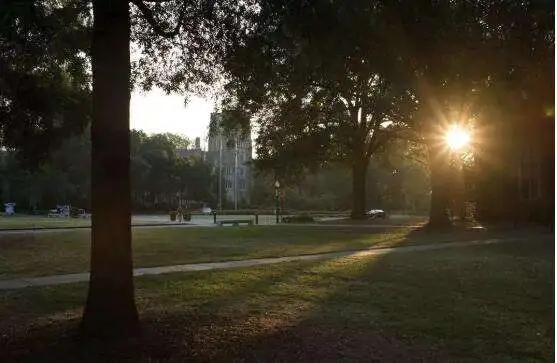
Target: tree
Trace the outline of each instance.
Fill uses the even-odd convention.
[[[147,89],[156,82],[168,91],[175,89],[190,89],[196,83],[212,80],[203,79],[203,75],[212,74],[209,67],[214,57],[207,61],[180,64],[180,74],[165,79],[160,72],[172,73],[178,68],[168,63],[180,58],[180,54],[189,56],[193,59],[204,59],[204,55],[216,55],[228,44],[226,35],[236,33],[235,25],[240,23],[239,12],[245,5],[238,6],[235,2],[214,2],[204,3],[177,1],[144,2],[140,0],[131,0],[137,10],[130,19],[130,10],[127,1],[93,0],[93,14],[94,18],[92,46],[93,92],[92,151],[92,189],[93,209],[91,278],[87,302],[80,330],[87,335],[126,334],[136,331],[138,324],[137,311],[134,302],[131,251],[130,214],[130,174],[129,102],[131,83],[130,51],[131,29],[133,24],[135,42],[139,45],[142,56],[134,69],[134,79]],[[176,25],[171,25],[161,18],[161,14]],[[178,54],[169,55],[170,49],[178,49]]]
[[[168,140],[169,140],[175,149],[186,149],[192,145],[191,141],[185,137],[177,134],[169,133],[164,133],[163,136]]]
[[[2,183],[2,195],[4,201],[12,201],[16,203],[18,213],[27,210],[44,210],[52,208],[58,204],[71,204],[76,207],[90,209],[90,137],[87,129],[83,134],[73,136],[64,141],[58,148],[51,150],[50,155],[35,165],[31,165],[21,160],[21,154],[14,150],[6,150],[1,153],[3,161],[0,167],[0,171]]]
[[[91,44],[92,86],[93,96],[91,133],[92,147],[92,197],[93,201],[91,281],[81,329],[85,335],[125,334],[136,330],[138,322],[133,296],[130,221],[130,176],[129,103],[131,83],[130,50],[131,29],[133,23],[135,44],[139,46],[142,56],[134,65],[134,79],[146,89],[156,82],[166,90],[191,90],[195,84],[212,81],[207,75],[214,75],[213,62],[230,43],[229,39],[244,27],[241,15],[245,10],[247,2],[238,5],[235,1],[203,2],[132,0],[135,7],[131,18],[128,1],[92,0],[93,28],[91,41],[89,22],[91,11],[90,2],[78,0],[60,2],[7,0],[1,4],[0,53],[0,128],[3,146],[11,146],[31,156],[48,154],[49,140],[65,135],[88,114],[90,85],[87,75],[87,55]],[[178,53],[169,56],[170,49],[179,49]],[[177,60],[182,67],[167,63]],[[175,21],[172,29],[166,20]],[[189,57],[193,62],[180,62]]]
[[[303,166],[315,166],[327,161],[345,161],[352,169],[353,218],[363,218],[365,214],[366,172],[371,158],[398,129],[411,121],[410,113],[415,106],[415,100],[405,84],[397,80],[398,59],[385,52],[389,40],[384,32],[386,25],[381,19],[378,2],[347,3],[324,1],[315,1],[302,3],[261,1],[257,22],[248,40],[241,44],[226,63],[228,81],[225,87],[230,97],[224,101],[224,107],[256,119],[260,128],[257,141],[258,167],[272,169],[282,178]]]
[[[91,131],[92,155],[92,229],[91,274],[87,299],[80,330],[84,335],[130,334],[138,329],[138,314],[135,306],[131,249],[130,151],[129,124],[130,77],[130,15],[127,1],[115,1],[93,0],[94,22],[92,44],[93,99],[93,113]]]
[[[184,143],[177,143],[176,140],[184,140],[181,136],[167,133],[148,136],[141,132],[132,130],[131,172],[132,176],[132,189],[134,208],[156,210],[176,208],[178,202],[185,199],[200,201],[208,201],[214,199],[211,192],[213,177],[211,169],[205,162],[190,155],[185,157],[180,154]]]
[[[477,128],[488,129],[495,118],[485,112],[494,108],[502,110],[517,101],[508,95],[518,89],[518,94],[534,87],[525,87],[529,80],[540,79],[541,70],[547,70],[553,51],[553,6],[550,2],[502,0],[494,2],[472,1],[414,1],[410,4],[403,1],[387,2],[383,13],[390,26],[391,42],[389,51],[396,51],[400,53],[402,75],[419,102],[414,129],[428,146],[432,188],[430,215],[430,225],[443,227],[451,224],[444,211],[449,205],[450,196],[445,187],[450,169],[441,136],[449,123],[485,120]],[[537,89],[555,88],[547,84]]]
[[[90,109],[90,90],[88,86],[87,59],[89,44],[87,11],[86,1],[72,0],[62,2],[5,0],[0,5],[0,135],[2,146],[17,151],[21,160],[25,160],[31,165],[36,166],[49,155],[50,151],[59,146],[64,139],[83,130],[89,121]]]
[[[193,158],[177,158],[174,164],[173,173],[176,181],[174,190],[178,191],[181,199],[186,199],[186,201],[207,202],[214,204],[216,197],[213,191],[214,177],[211,166],[202,160]]]

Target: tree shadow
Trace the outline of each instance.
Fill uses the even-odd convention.
[[[247,336],[233,350],[225,349],[210,358],[216,361],[366,361],[425,361],[429,362],[472,361],[546,360],[553,354],[552,301],[552,262],[547,253],[554,246],[546,241],[536,241],[528,244],[492,245],[481,247],[481,251],[469,249],[401,254],[388,254],[381,257],[358,259],[353,262],[350,258],[329,262],[340,266],[327,274],[319,275],[335,287],[325,296],[294,325],[284,325],[267,333]],[[526,248],[529,252],[528,258],[523,254]],[[316,268],[310,267],[308,273]]]
[[[524,254],[525,245],[519,243],[481,247],[481,254],[470,249],[390,254],[263,266],[249,269],[158,276],[139,279],[137,286],[143,328],[138,337],[122,340],[80,342],[74,339],[79,317],[28,324],[15,334],[1,333],[0,352],[3,362],[68,362],[120,362],[245,361],[252,362],[331,361],[396,362],[415,361],[463,361],[483,358],[497,360],[546,359],[539,353],[551,351],[552,333],[547,329],[552,302],[552,278],[540,272],[547,258],[547,244],[528,243],[529,254]],[[402,245],[415,243],[418,238],[442,238],[430,231],[420,228],[410,232]],[[535,340],[543,342],[533,346],[524,345]],[[218,285],[219,278],[231,286]],[[207,288],[204,283],[214,284],[215,288]],[[181,284],[180,280],[188,280],[190,284]],[[41,299],[49,300],[46,293]]]
[[[29,313],[26,318],[3,322],[0,326],[0,361],[5,362],[51,362],[158,361],[183,361],[183,359],[201,361],[213,356],[221,342],[210,338],[211,334],[216,328],[237,326],[244,322],[233,316],[235,310],[242,310],[249,316],[264,316],[268,313],[256,305],[247,310],[243,306],[247,302],[268,294],[274,286],[288,280],[302,269],[322,262],[313,261],[300,266],[296,264],[276,271],[272,265],[259,268],[256,275],[250,277],[248,271],[237,278],[232,289],[221,288],[207,291],[205,296],[197,290],[195,298],[188,300],[188,291],[174,290],[174,285],[169,285],[157,291],[164,293],[162,298],[168,297],[174,301],[185,300],[184,304],[177,304],[175,308],[163,311],[147,300],[160,298],[162,296],[143,294],[156,286],[164,286],[165,280],[173,274],[145,278],[136,284],[142,324],[142,328],[137,336],[126,339],[103,339],[87,340],[79,339],[77,334],[81,311],[75,307],[84,304],[86,291],[85,284],[79,284],[77,295],[72,296],[62,293],[69,300],[56,302],[56,306],[35,309],[39,306],[48,305],[52,297],[61,293],[52,288],[35,288],[19,293],[6,293],[34,299],[33,305],[18,311],[36,309],[35,315]],[[198,279],[197,273],[183,274],[183,279],[192,280]],[[210,271],[202,273],[205,277],[209,274],[224,275],[227,271]],[[141,305],[150,306],[146,310]],[[248,281],[242,284],[242,278]],[[234,347],[227,345],[229,350]]]

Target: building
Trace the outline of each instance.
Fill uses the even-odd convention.
[[[252,141],[250,135],[243,135],[239,132],[233,133],[224,133],[221,127],[216,126],[217,132],[210,133],[208,141],[207,161],[212,164],[216,175],[218,179],[218,208],[221,209],[226,201],[233,203],[235,209],[242,205],[250,202],[251,184]],[[214,112],[211,116],[211,124],[218,125],[221,115]]]
[[[205,161],[206,159],[206,154],[201,148],[201,146],[200,137],[196,137],[195,140],[194,148],[192,149],[188,149],[186,148],[177,150],[178,155],[183,158],[191,157]]]

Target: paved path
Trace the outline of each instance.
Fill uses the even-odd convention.
[[[461,247],[465,247],[517,241],[525,240],[527,238],[509,238],[507,239],[499,239],[479,240],[463,242],[450,242],[426,245],[409,246],[388,248],[381,248],[353,251],[345,251],[317,254],[302,255],[274,258],[266,258],[221,262],[190,264],[144,268],[139,268],[134,270],[134,276],[157,275],[168,273],[181,272],[188,272],[221,269],[247,267],[297,261],[321,260],[326,259],[346,257],[356,257],[406,252],[427,251]],[[73,274],[26,278],[20,278],[9,280],[0,280],[0,290],[9,290],[18,289],[35,286],[46,286],[81,282],[85,282],[89,280],[89,273],[79,273]]]

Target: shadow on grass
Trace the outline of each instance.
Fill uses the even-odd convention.
[[[546,241],[534,240],[530,243],[511,243],[440,251],[422,252],[273,265],[248,269],[156,276],[137,280],[138,304],[142,313],[143,330],[140,336],[123,341],[75,342],[73,337],[79,316],[78,307],[85,298],[85,284],[14,292],[4,296],[6,301],[33,299],[33,306],[41,307],[26,323],[1,334],[0,353],[3,362],[16,361],[58,362],[63,361],[95,362],[114,361],[152,362],[161,361],[363,361],[438,361],[471,360],[506,361],[549,360],[553,353],[552,337],[553,285],[553,245]],[[425,230],[415,230],[401,244],[410,244],[418,238],[442,238]],[[29,304],[18,312],[28,311],[33,308]]]
[[[388,255],[373,259],[347,259],[330,262],[336,267],[329,270],[322,266],[309,268],[309,272],[317,272],[325,285],[335,286],[294,325],[285,324],[267,333],[248,336],[232,349],[221,349],[220,353],[210,356],[210,360],[221,361],[235,359],[242,361],[394,361],[549,361],[554,354],[553,341],[553,253],[553,245],[551,240],[536,240],[528,244],[520,243],[474,247],[468,249]]]

